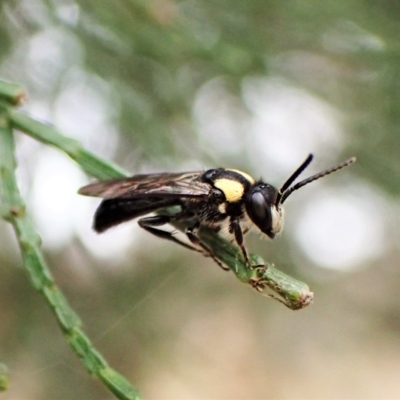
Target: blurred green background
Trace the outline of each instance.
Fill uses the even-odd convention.
[[[400,398],[400,304],[397,298],[400,286],[399,206],[400,142],[400,2],[392,0],[262,1],[86,0],[1,0],[0,5],[0,77],[26,86],[30,98],[23,108],[34,117],[54,124],[60,131],[81,141],[91,151],[113,160],[133,173],[197,170],[218,166],[240,168],[278,187],[311,151],[317,157],[308,174],[314,173],[354,155],[359,159],[353,167],[296,192],[287,202],[285,231],[273,243],[251,233],[246,239],[249,248],[284,271],[307,282],[315,294],[315,304],[296,313],[253,292],[205,258],[145,234],[132,222],[99,236],[90,231],[91,219],[98,201],[78,196],[75,191],[89,180],[67,157],[22,135],[17,138],[20,186],[41,235],[48,262],[56,279],[83,320],[86,331],[107,359],[150,399],[348,398],[363,399]],[[104,399],[113,397],[98,382],[89,377],[68,347],[49,309],[28,282],[10,226],[0,221],[0,359],[10,369],[10,386],[3,399]]]

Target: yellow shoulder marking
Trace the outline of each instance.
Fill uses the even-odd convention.
[[[215,179],[214,186],[221,190],[224,194],[227,202],[233,203],[239,201],[243,198],[244,192],[244,186],[240,182],[224,178],[219,179]]]
[[[235,172],[243,176],[250,184],[254,184],[255,182],[254,178],[248,174],[242,171],[235,169],[229,169],[227,170]]]

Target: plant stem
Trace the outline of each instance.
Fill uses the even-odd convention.
[[[10,105],[15,106],[22,104],[26,99],[26,94],[23,88],[16,84],[0,80],[0,100],[6,102]]]
[[[50,145],[57,148],[65,153],[78,163],[83,170],[89,175],[94,177],[100,180],[116,178],[127,176],[127,172],[118,167],[118,166],[104,160],[83,148],[80,142],[62,135],[52,126],[35,120],[27,115],[14,110],[10,110],[10,118],[14,128],[19,130],[27,134],[33,138],[40,141],[45,144]]]
[[[53,311],[62,330],[72,348],[82,360],[89,373],[99,378],[119,399],[129,400],[137,400],[141,398],[138,392],[125,378],[110,367],[101,355],[93,346],[89,339],[83,331],[81,321],[69,305],[68,301],[55,283],[47,265],[40,247],[41,239],[37,233],[30,218],[25,211],[26,207],[20,195],[15,176],[16,162],[15,157],[14,138],[8,110],[0,105],[0,170],[2,201],[1,208],[1,216],[13,225],[16,234],[22,255],[24,265],[27,270],[33,285],[43,296]]]

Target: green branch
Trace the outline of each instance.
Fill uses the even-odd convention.
[[[16,84],[3,81],[0,80],[0,100],[5,102],[12,106],[16,106],[22,104],[26,99],[26,94],[23,88]]]
[[[1,208],[1,216],[13,225],[20,247],[24,266],[27,270],[33,285],[43,296],[53,311],[62,330],[72,348],[82,360],[89,373],[99,378],[119,399],[130,400],[137,400],[141,398],[137,390],[121,375],[110,367],[101,355],[94,347],[82,329],[81,321],[69,305],[68,301],[55,283],[47,265],[40,247],[41,240],[35,229],[31,220],[25,212],[25,205],[20,195],[15,176],[16,161],[14,157],[15,152],[14,145],[14,140],[9,113],[6,107],[0,105],[0,170],[2,201]]]
[[[101,180],[116,178],[127,176],[127,172],[115,165],[109,162],[103,160],[97,156],[83,148],[79,141],[61,135],[56,129],[50,125],[37,121],[26,115],[17,111],[10,110],[10,118],[14,128],[19,130],[27,134],[33,138],[43,143],[59,149],[65,153],[78,163],[83,170],[89,175]]]
[[[229,267],[235,274],[239,280],[250,285],[256,290],[262,294],[279,301],[292,310],[298,310],[306,307],[312,303],[313,299],[313,294],[306,284],[291,277],[285,274],[270,264],[266,264],[260,256],[252,254],[250,256],[253,267],[251,270],[247,265],[239,248],[217,234],[207,229],[200,229],[199,234],[201,239],[213,252],[217,259]]]

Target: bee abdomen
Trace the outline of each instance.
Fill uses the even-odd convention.
[[[112,227],[124,222],[128,221],[149,213],[178,204],[177,199],[169,199],[151,198],[143,199],[109,199],[103,200],[96,211],[94,218],[93,228],[96,232],[101,233]]]

